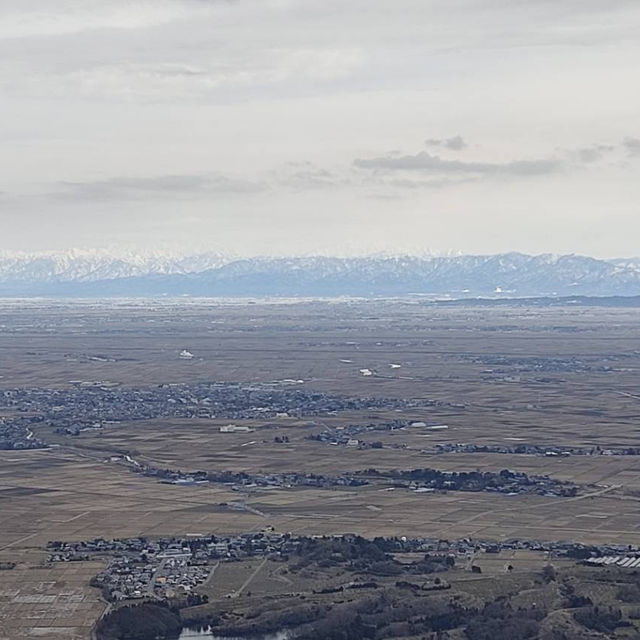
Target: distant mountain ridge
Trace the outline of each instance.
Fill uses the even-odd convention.
[[[22,253],[0,252],[0,283],[22,282],[31,284],[38,283],[87,282],[140,276],[194,273],[221,266],[230,260],[216,253],[207,253],[185,256],[173,256],[161,254],[115,253],[98,250],[71,250],[64,252]]]
[[[599,296],[640,296],[640,259],[605,260],[575,255],[529,255],[518,253],[445,257],[416,257],[412,256],[339,258],[331,257],[251,258],[231,259],[213,253],[182,257],[126,255],[112,256],[104,252],[68,252],[62,253],[23,255],[0,254],[0,296],[21,297],[43,296],[60,297],[112,297],[203,296],[208,297],[281,296],[302,297],[434,295],[454,298],[477,297]]]

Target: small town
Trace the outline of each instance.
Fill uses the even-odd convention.
[[[46,448],[48,446],[38,439],[30,428],[31,421],[27,419],[21,418],[9,420],[0,417],[0,450],[21,450]]]
[[[599,446],[589,447],[580,447],[572,446],[568,447],[520,444],[514,446],[502,445],[478,445],[470,443],[443,443],[421,450],[426,454],[465,453],[481,453],[516,454],[553,457],[588,456],[635,456],[640,455],[640,447],[611,447],[603,448]]]
[[[0,392],[0,410],[18,415],[25,414],[29,420],[54,427],[64,434],[77,435],[87,429],[99,429],[112,423],[163,418],[221,418],[233,420],[327,415],[343,411],[363,411],[381,409],[401,409],[429,406],[430,401],[403,399],[349,397],[302,389],[285,381],[257,384],[241,384],[217,382],[197,384],[164,384],[147,388],[127,388],[105,382],[94,383],[74,381],[72,387],[63,389],[31,388],[6,389]]]
[[[485,369],[483,373],[495,375],[515,372],[540,373],[588,372],[605,373],[614,370],[613,366],[600,364],[595,365],[585,359],[573,357],[547,357],[543,358],[534,356],[492,355],[485,354],[481,355],[465,355],[465,360],[475,364],[489,365],[491,369]],[[609,359],[613,363],[618,362],[622,357],[618,355]],[[543,378],[538,382],[546,382]]]
[[[404,488],[420,493],[426,493],[438,491],[457,491],[501,493],[507,495],[540,495],[548,497],[576,497],[580,488],[572,483],[560,481],[547,476],[535,475],[504,469],[497,473],[474,471],[448,472],[425,468],[425,469],[379,471],[372,469],[357,473],[356,478],[361,476],[378,480],[387,480],[393,483],[391,488]]]
[[[426,468],[421,469],[380,471],[373,468],[333,476],[304,472],[272,473],[257,473],[226,471],[199,471],[191,472],[159,468],[139,462],[127,455],[110,457],[111,462],[123,465],[131,471],[156,478],[163,483],[191,486],[206,483],[216,483],[225,484],[235,491],[247,491],[255,488],[332,487],[356,487],[383,482],[389,490],[404,489],[423,493],[439,491],[464,491],[475,492],[482,491],[500,493],[508,495],[527,494],[551,497],[575,497],[579,490],[578,485],[557,480],[548,476],[534,475],[502,469],[499,473],[471,471],[447,472]]]
[[[215,578],[215,569],[220,562],[234,562],[257,556],[283,561],[307,548],[313,541],[340,540],[359,545],[368,543],[358,536],[351,534],[332,536],[294,536],[288,533],[278,533],[270,529],[265,531],[225,536],[191,536],[184,538],[164,537],[153,540],[141,537],[115,540],[98,539],[71,543],[54,541],[48,544],[48,562],[55,563],[81,561],[99,558],[109,558],[109,566],[94,578],[92,584],[101,589],[106,599],[111,602],[149,598],[162,600],[194,595],[198,586]],[[480,553],[495,554],[505,551],[526,550],[546,553],[549,557],[573,559],[595,566],[607,566],[611,564],[631,568],[640,563],[640,546],[612,545],[587,545],[571,542],[546,542],[534,540],[512,539],[500,542],[468,538],[451,541],[431,538],[377,538],[370,542],[386,552],[427,554],[433,559],[448,559],[446,565],[450,567],[460,563],[470,568],[474,565],[468,561]],[[333,561],[341,562],[334,554]]]

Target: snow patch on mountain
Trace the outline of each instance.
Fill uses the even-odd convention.
[[[233,258],[212,252],[186,255],[71,250],[73,251],[30,254],[0,253],[0,295],[19,296],[179,296],[374,296],[437,295],[456,298],[481,296],[507,297],[582,295],[591,296],[640,295],[640,259],[602,260],[584,256],[543,254],[538,256],[516,253],[490,255],[420,256],[402,255],[341,258],[324,256]]]
[[[63,252],[42,252],[38,253],[0,252],[0,282],[50,283],[59,282],[90,282],[144,276],[196,273],[219,267],[227,263],[231,259],[214,252],[194,255],[180,256],[150,252],[143,253],[133,252],[110,252],[102,250],[84,250],[73,249]]]

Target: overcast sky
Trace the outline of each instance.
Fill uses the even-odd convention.
[[[605,257],[640,255],[640,2],[636,0],[190,0],[0,0],[0,249],[43,250],[83,247],[165,248],[186,251],[214,250],[236,254],[363,254],[384,251],[489,253],[506,251],[582,253]]]

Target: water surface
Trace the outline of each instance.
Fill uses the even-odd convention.
[[[225,636],[214,636],[210,630],[200,631],[188,629],[184,629],[179,637],[179,640],[290,640],[290,635],[284,631],[273,634],[254,636],[235,637]]]

